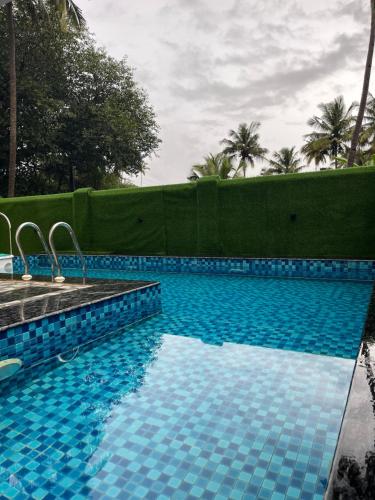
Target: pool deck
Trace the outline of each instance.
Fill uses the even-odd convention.
[[[342,498],[364,500],[375,498],[375,389],[375,287],[370,304],[361,345],[355,368],[345,413],[333,463],[325,500],[333,500]]]
[[[102,279],[88,279],[82,285],[82,279],[72,278],[62,284],[58,284],[46,281],[46,276],[35,276],[31,282],[22,281],[20,276],[14,276],[13,280],[5,275],[1,275],[0,280],[0,332],[16,326],[49,316],[116,297],[138,290],[155,285],[155,282],[139,281],[117,281]]]

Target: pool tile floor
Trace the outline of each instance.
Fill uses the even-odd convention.
[[[72,363],[62,366],[21,390],[11,394],[1,402],[0,489],[9,498],[99,498],[206,498],[313,499],[322,498],[336,441],[345,401],[342,395],[348,389],[354,362],[350,360],[227,343],[220,346],[212,346],[195,339],[159,333],[151,337],[139,326],[83,354]]]
[[[322,500],[337,439],[371,290],[371,284],[247,278],[105,272],[106,278],[158,280],[162,283],[164,311],[162,315],[108,337],[89,351],[83,349],[76,359],[0,396],[0,492],[5,498],[130,499],[223,499]]]

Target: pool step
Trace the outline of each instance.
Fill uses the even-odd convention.
[[[13,359],[9,359],[1,361],[0,362],[0,381],[4,380],[13,376],[21,368],[23,363],[20,359],[16,358],[11,358]]]

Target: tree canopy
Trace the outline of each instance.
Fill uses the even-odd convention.
[[[347,108],[343,97],[339,96],[332,101],[327,103],[322,103],[318,106],[321,112],[320,116],[316,115],[308,120],[308,125],[314,129],[314,131],[306,135],[306,143],[303,147],[302,152],[307,158],[309,163],[313,160],[316,165],[320,163],[325,163],[327,160],[332,161],[336,169],[339,165],[337,159],[338,155],[344,155],[347,151],[347,145],[350,138],[353,122],[353,111],[355,107],[354,103]]]
[[[248,126],[245,122],[240,124],[237,131],[232,129],[229,132],[229,138],[225,138],[220,142],[225,146],[223,153],[233,158],[237,157],[239,160],[238,170],[243,172],[245,177],[248,164],[253,168],[256,159],[264,159],[264,157],[267,152],[266,148],[261,147],[260,142],[260,136],[259,134],[260,122],[251,122]]]
[[[213,176],[218,176],[222,179],[227,179],[231,178],[231,174],[235,175],[235,168],[232,162],[232,158],[231,158],[223,153],[216,154],[210,154],[204,158],[204,163],[193,165],[190,176],[187,178],[190,180],[195,180],[200,177]]]
[[[18,105],[17,194],[43,194],[66,191],[85,186],[97,188],[106,187],[112,181],[116,186],[124,175],[138,174],[144,169],[146,160],[159,146],[158,130],[155,114],[144,91],[136,83],[133,72],[125,60],[118,61],[96,46],[94,39],[86,31],[62,30],[55,29],[59,19],[51,18],[48,22],[36,24],[20,10],[16,12],[18,88]],[[9,101],[7,55],[7,35],[4,15],[0,12],[0,173],[2,181],[0,185],[0,195],[6,194],[9,125],[7,121]]]
[[[297,173],[301,171],[303,167],[301,163],[301,160],[295,147],[289,148],[285,147],[278,151],[274,152],[272,157],[269,161],[270,167],[262,171],[262,175],[282,174]]]

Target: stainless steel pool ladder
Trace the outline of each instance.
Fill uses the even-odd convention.
[[[1,212],[0,211],[0,216],[4,218],[4,219],[7,223],[9,232],[9,252],[12,257],[13,254],[12,247],[12,243],[11,226],[12,228],[10,220],[7,216],[7,215]]]
[[[20,237],[21,233],[24,228],[29,227],[33,229],[37,234],[41,242],[45,252],[50,262],[51,266],[51,276],[52,282],[54,277],[54,263],[49,249],[41,230],[40,230],[39,226],[32,222],[23,222],[17,229],[15,237],[16,242],[24,267],[24,273],[22,276],[22,280],[26,281],[30,281],[32,279],[32,275],[30,273],[29,265],[25,254],[22,248],[20,241]]]
[[[60,264],[58,258],[53,238],[55,231],[58,227],[62,227],[67,230],[71,238],[76,251],[80,259],[82,268],[82,273],[83,283],[85,284],[86,280],[87,272],[86,262],[73,229],[68,223],[64,222],[58,222],[52,226],[49,233],[49,243],[52,253],[57,273],[56,277],[54,278],[56,282],[61,283],[66,280],[62,274],[62,269]]]

